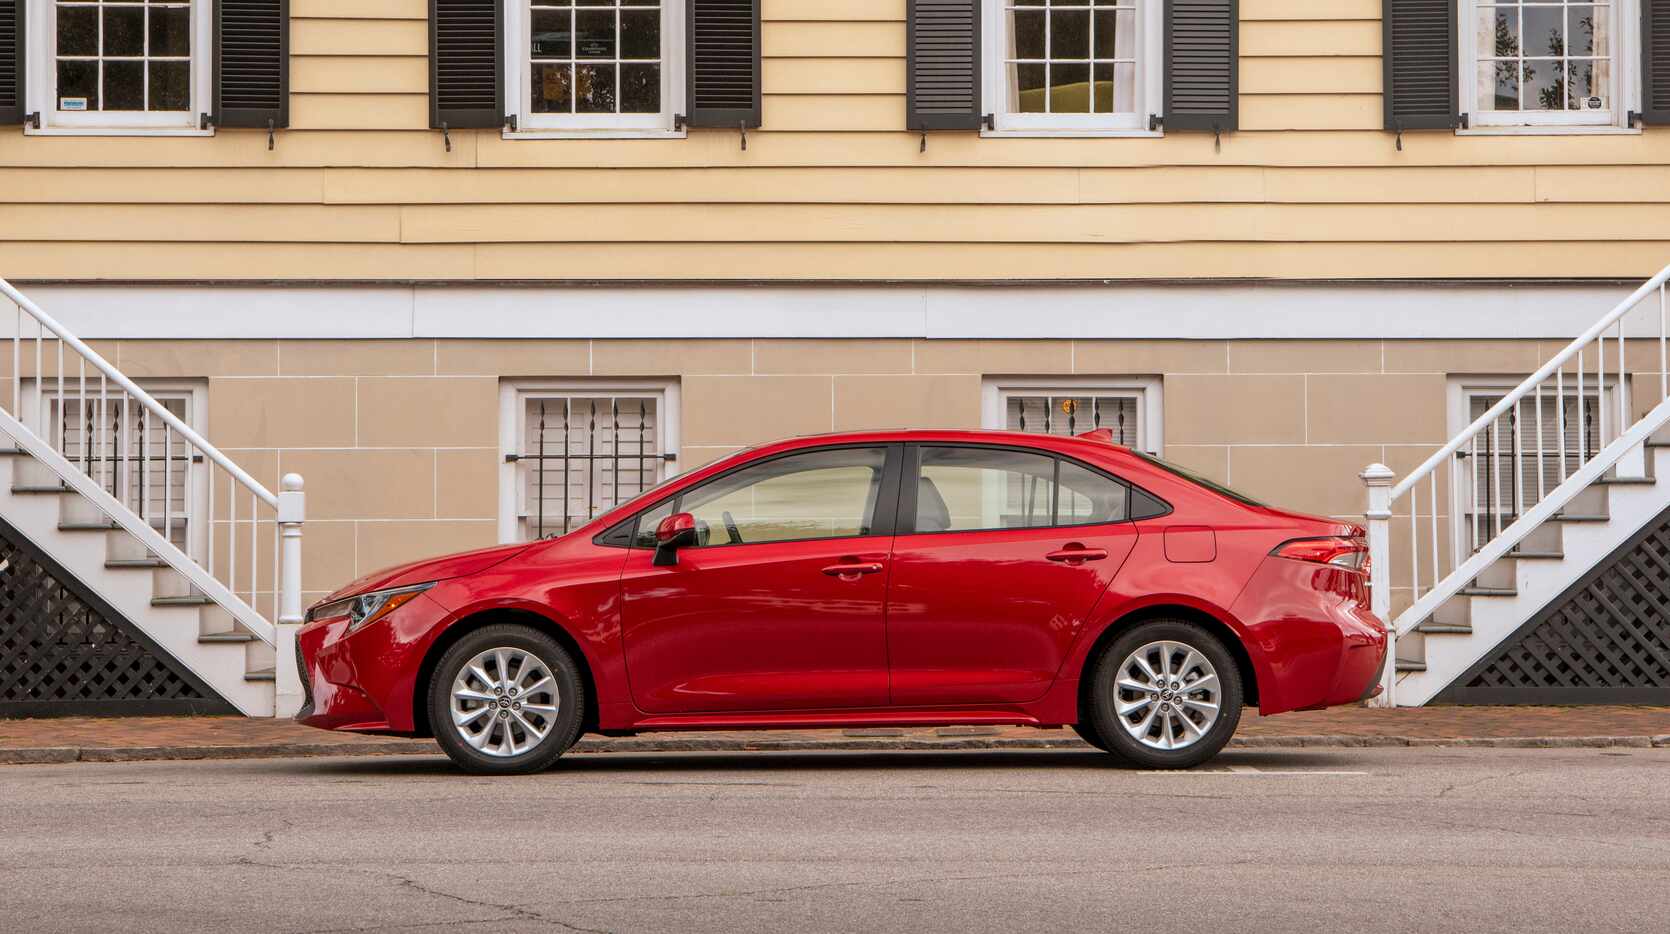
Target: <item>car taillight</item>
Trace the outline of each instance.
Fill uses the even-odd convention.
[[[1275,556],[1357,570],[1367,571],[1368,566],[1368,547],[1362,539],[1338,537],[1319,537],[1288,540],[1272,551]]]

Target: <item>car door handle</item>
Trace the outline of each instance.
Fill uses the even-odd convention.
[[[1048,553],[1045,557],[1050,561],[1061,562],[1075,565],[1087,561],[1105,560],[1109,555],[1108,550],[1097,548],[1070,547]]]
[[[844,580],[853,581],[858,580],[861,576],[881,572],[884,568],[880,562],[868,562],[856,563],[851,562],[832,565],[823,568],[823,574],[838,577]]]

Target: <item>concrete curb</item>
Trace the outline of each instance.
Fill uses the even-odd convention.
[[[845,738],[837,740],[688,738],[621,739],[583,738],[570,752],[584,754],[621,753],[736,752],[1040,750],[1087,750],[1092,748],[1075,737],[1047,738],[964,738],[925,739],[903,738]],[[109,762],[347,756],[440,755],[439,747],[430,740],[386,740],[372,742],[186,746],[96,747],[50,747],[0,749],[0,765],[59,764],[79,762]],[[1480,747],[1485,748],[1670,748],[1670,734],[1654,736],[1474,737],[1448,738],[1391,736],[1318,735],[1236,737],[1230,747],[1259,749],[1294,748]]]

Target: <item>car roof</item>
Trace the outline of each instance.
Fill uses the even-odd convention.
[[[1114,443],[1108,435],[1097,437],[1087,433],[1069,436],[989,429],[888,429],[822,433],[797,436],[757,446],[751,450],[757,452],[833,444],[856,443],[904,443],[930,441],[943,441],[1010,445],[1066,451],[1075,449],[1105,452],[1111,450],[1128,451],[1129,447]]]

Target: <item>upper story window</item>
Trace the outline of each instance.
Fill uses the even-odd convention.
[[[1467,0],[1463,3],[1461,88],[1463,112],[1471,114],[1471,123],[1480,126],[1623,126],[1629,109],[1621,103],[1626,72],[1623,50],[1634,41],[1635,0]]]
[[[39,109],[43,129],[78,130],[196,130],[199,114],[208,110],[211,11],[209,0],[39,0],[32,4],[31,39],[31,86],[47,90]]]
[[[1087,135],[1150,132],[1150,115],[1161,112],[1161,0],[985,0],[984,34],[987,42],[985,96],[995,133]]]
[[[683,98],[682,3],[658,0],[507,0],[506,33],[508,50],[505,80],[507,110],[516,117],[519,132],[561,135],[656,135],[676,133],[675,115],[681,111]]]

